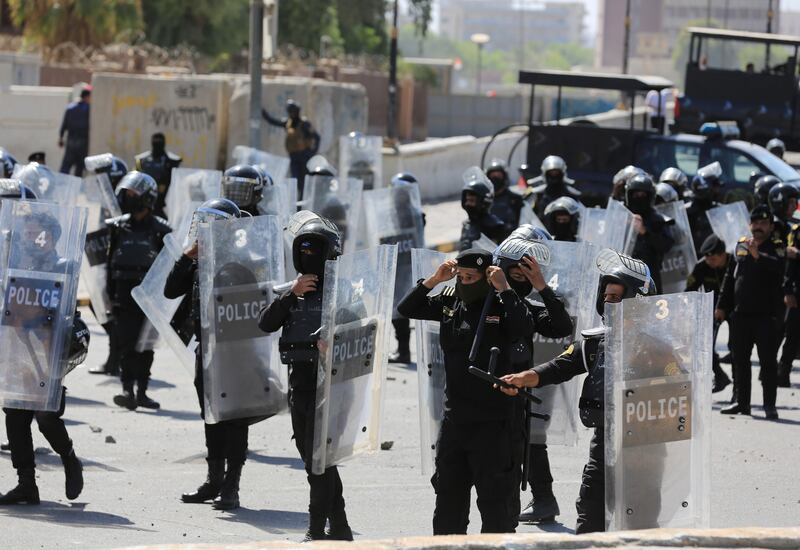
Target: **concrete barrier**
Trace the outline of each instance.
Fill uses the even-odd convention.
[[[15,86],[0,88],[0,103],[2,110],[0,117],[0,145],[10,151],[21,162],[25,162],[30,154],[35,151],[44,151],[49,165],[57,169],[61,163],[63,152],[58,146],[58,131],[66,108],[70,100],[72,89],[67,87]]]
[[[138,546],[131,549],[144,550],[239,550],[306,548],[319,549],[386,550],[393,549],[418,550],[561,549],[610,548],[645,548],[655,549],[688,547],[706,549],[735,548],[791,549],[800,548],[800,528],[750,528],[711,529],[661,529],[580,535],[545,533],[506,535],[483,535],[424,537],[413,537],[383,540],[346,542],[322,541],[306,544],[278,541],[255,542],[240,544],[177,544]]]

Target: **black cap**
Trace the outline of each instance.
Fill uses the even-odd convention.
[[[456,258],[458,267],[473,268],[483,271],[492,264],[492,253],[479,248],[472,248],[461,252]]]
[[[770,209],[767,205],[761,204],[754,207],[750,213],[750,221],[765,220],[772,220],[773,217]]]
[[[704,240],[700,248],[701,255],[706,256],[721,253],[725,251],[725,245],[724,241],[720,239],[717,235],[713,234]]]

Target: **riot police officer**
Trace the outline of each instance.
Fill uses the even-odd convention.
[[[490,211],[493,214],[503,221],[506,226],[509,233],[519,225],[520,217],[520,212],[524,205],[523,197],[516,193],[511,189],[508,171],[506,163],[499,159],[493,159],[485,170],[486,175],[493,184],[494,198]]]
[[[437,496],[432,527],[434,534],[466,534],[472,485],[476,488],[484,533],[514,532],[518,523],[519,505],[518,488],[520,458],[519,453],[521,409],[515,402],[493,391],[490,385],[468,373],[470,351],[479,325],[485,329],[479,342],[476,365],[488,366],[491,347],[497,347],[500,351],[497,367],[500,374],[507,374],[517,365],[512,358],[513,343],[530,338],[535,330],[535,318],[509,284],[502,269],[492,265],[492,254],[480,249],[469,249],[439,266],[434,274],[417,284],[397,307],[408,318],[440,322],[440,341],[444,356],[446,402],[444,416],[436,448],[436,470],[432,482]],[[447,287],[436,296],[429,296],[432,288],[457,276],[456,287]]]
[[[660,288],[661,278],[661,267],[664,255],[673,246],[674,242],[669,226],[673,221],[660,214],[654,208],[656,192],[653,182],[649,175],[643,174],[637,174],[628,181],[625,191],[625,205],[634,215],[634,228],[637,233],[632,253],[633,257],[646,263],[657,288]]]
[[[543,222],[548,231],[552,234],[555,240],[575,242],[577,239],[578,229],[580,218],[581,206],[576,200],[571,197],[564,196],[552,201],[545,210]]]
[[[726,273],[715,312],[717,322],[728,318],[731,329],[732,359],[735,371],[736,403],[720,411],[724,414],[738,414],[751,415],[751,355],[754,345],[758,352],[763,392],[764,410],[767,419],[777,419],[776,400],[777,353],[784,309],[784,292],[785,244],[773,236],[774,226],[771,212],[767,206],[759,205],[750,212],[750,229],[753,237],[743,237],[737,244],[733,260]]]
[[[576,534],[605,530],[604,379],[605,326],[581,332],[582,338],[569,346],[561,355],[546,363],[516,374],[505,375],[502,379],[518,388],[532,388],[561,383],[587,372],[579,404],[581,420],[585,426],[594,429],[589,452],[589,460],[584,468],[577,506],[578,515]],[[655,294],[655,288],[646,265],[634,259],[619,255],[624,260],[600,273],[596,303],[597,312],[602,316],[605,303],[617,303],[624,299]],[[501,389],[505,394],[516,395],[517,389]]]
[[[472,247],[473,242],[480,239],[481,234],[484,234],[498,244],[509,235],[511,231],[498,217],[491,213],[494,196],[493,191],[484,181],[468,181],[462,189],[461,205],[469,217],[463,222],[459,246],[459,250],[465,250]]]
[[[259,326],[264,332],[272,333],[282,329],[279,345],[281,361],[289,367],[289,400],[294,442],[305,465],[310,490],[309,507],[309,523],[305,541],[326,539],[325,524],[330,521],[329,539],[352,540],[352,533],[346,517],[342,483],[337,466],[328,467],[321,475],[312,474],[312,465],[318,361],[319,357],[318,344],[322,315],[325,268],[326,261],[336,259],[342,253],[340,232],[328,219],[314,216],[303,224],[296,232],[292,244],[292,261],[299,275],[293,282],[275,289],[279,296],[259,313]],[[295,216],[309,213],[303,210]]]
[[[633,165],[628,165],[620,170],[612,177],[612,187],[611,198],[619,202],[624,202],[625,194],[625,188],[628,182],[633,176],[646,173],[645,171]]]
[[[9,153],[6,149],[0,147],[0,176],[4,178],[11,178],[15,167],[18,162],[14,156]]]
[[[797,209],[799,193],[797,188],[793,184],[781,182],[773,186],[769,191],[767,203],[774,217],[775,231],[775,237],[786,243],[792,225],[794,224],[793,215]]]
[[[678,168],[674,167],[670,167],[663,170],[659,178],[659,183],[665,183],[671,186],[677,193],[679,200],[684,200],[688,184],[688,179],[685,173]]]
[[[193,492],[183,494],[181,498],[184,503],[201,503],[212,500],[214,509],[227,510],[239,508],[239,481],[246,458],[248,441],[248,423],[236,420],[228,420],[212,424],[204,423],[204,430],[208,471],[206,481]],[[198,243],[195,239],[175,263],[167,278],[164,289],[164,297],[171,299],[191,295],[191,309],[190,316],[195,337],[200,344],[196,349],[195,375],[194,382],[201,411],[201,418],[206,419],[202,352],[204,348],[200,320],[201,316],[200,291],[198,276]],[[194,212],[192,225],[217,220],[227,220],[241,217],[241,211],[232,201],[224,198],[206,201]]]
[[[258,207],[264,188],[273,184],[271,177],[259,168],[251,165],[236,165],[224,171],[221,187],[223,197],[233,202],[240,210],[249,213],[252,217],[260,214]]]
[[[766,149],[771,153],[779,158],[783,159],[786,150],[786,146],[782,140],[778,138],[773,138],[768,141],[766,145]]]
[[[567,165],[561,157],[550,155],[544,159],[541,165],[541,175],[529,182],[529,193],[533,197],[535,214],[540,218],[544,217],[544,212],[548,204],[559,197],[567,196],[577,199],[582,195],[573,185],[574,181],[567,177]]]
[[[153,207],[153,213],[158,216],[165,217],[164,209],[166,196],[171,182],[172,170],[180,166],[183,159],[178,155],[166,149],[166,139],[163,133],[158,132],[151,135],[151,149],[135,156],[135,169],[150,176],[157,183],[157,199]]]
[[[781,183],[780,179],[773,175],[763,175],[756,179],[753,190],[756,204],[768,205],[769,201],[769,193],[773,187]]]
[[[687,205],[687,215],[689,222],[694,244],[697,252],[699,253],[699,247],[713,232],[706,212],[719,205],[713,197],[713,192],[710,185],[703,176],[696,174],[693,178],[691,184],[692,200]]]
[[[680,197],[677,191],[669,183],[661,182],[656,185],[655,190],[656,195],[655,198],[655,206],[679,201]]]
[[[137,351],[137,342],[145,321],[145,315],[131,296],[131,290],[140,284],[162,247],[164,236],[172,230],[166,221],[153,213],[158,198],[157,185],[152,177],[142,172],[132,171],[126,175],[118,185],[116,193],[123,215],[106,221],[110,231],[107,273],[107,290],[112,306],[112,314],[115,321],[113,332],[120,355],[121,377],[123,392],[113,398],[116,405],[134,410],[138,407],[157,409],[161,406],[146,395],[153,358],[153,350]],[[134,394],[134,383],[138,390]]]

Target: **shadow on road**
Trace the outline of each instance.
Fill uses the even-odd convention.
[[[304,469],[304,462],[298,457],[271,456],[262,454],[259,454],[258,450],[248,451],[248,460],[250,460],[258,463],[279,466],[287,466],[293,469],[300,470]]]
[[[59,470],[63,470],[64,467],[60,457],[48,449],[39,447],[35,452],[37,467],[44,471]],[[113,472],[115,473],[124,472],[124,470],[98,462],[91,460],[79,455],[79,457],[84,467],[84,470]],[[10,461],[11,457],[9,453],[3,452],[0,456]]]
[[[541,532],[560,533],[574,533],[574,530],[569,528],[563,524],[559,522],[555,522],[553,523],[531,524],[520,524],[529,527],[534,527],[538,528]]]
[[[220,517],[221,520],[239,523],[246,523],[252,526],[272,534],[283,534],[289,532],[302,533],[306,531],[308,514],[305,513],[281,510],[263,509],[260,510],[250,509],[242,507],[227,514]]]
[[[65,504],[43,500],[39,506],[6,506],[0,507],[0,515],[12,516],[15,518],[46,522],[52,524],[106,528],[113,529],[130,529],[143,532],[155,532],[151,530],[138,528],[126,517],[102,512],[86,510],[86,503],[77,503]]]

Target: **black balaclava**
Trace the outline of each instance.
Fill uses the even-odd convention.
[[[506,174],[503,170],[495,169],[490,171],[487,175],[492,183],[494,189],[495,195],[496,195],[504,191],[508,186],[508,179]]]
[[[151,152],[154,157],[161,157],[165,155],[166,149],[166,142],[164,134],[160,133],[155,133],[151,138]]]
[[[651,201],[650,197],[646,192],[640,191],[634,191],[628,199],[626,206],[633,214],[643,215],[647,214],[651,208]]]
[[[326,259],[323,250],[324,247],[317,241],[313,239],[305,239],[300,244],[300,272],[303,274],[310,274],[317,275],[321,280],[324,276]]]

